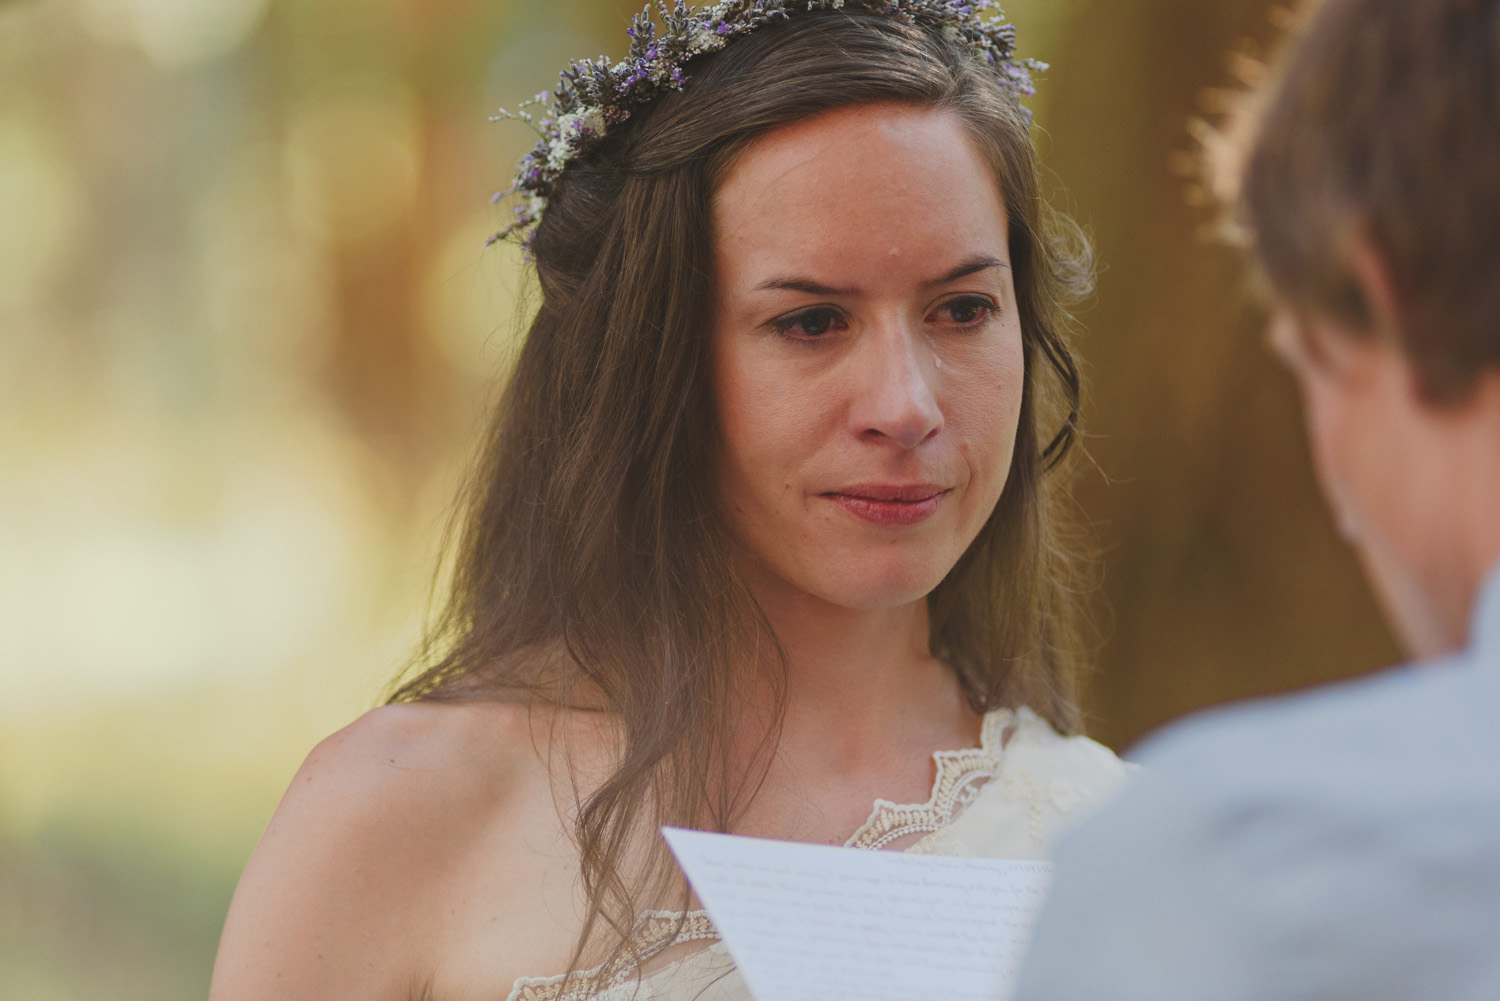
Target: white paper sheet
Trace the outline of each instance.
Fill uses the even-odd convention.
[[[758,1001],[1003,1001],[1008,997],[1033,923],[1045,895],[1051,869],[1047,863],[959,858],[870,851],[663,828],[663,834]]]

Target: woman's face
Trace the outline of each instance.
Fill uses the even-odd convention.
[[[732,168],[715,197],[717,308],[713,333],[713,378],[722,437],[721,487],[731,530],[750,558],[747,570],[754,585],[850,608],[893,607],[923,598],[946,576],[986,522],[1005,485],[1018,425],[1024,377],[1022,338],[1009,258],[1005,206],[990,168],[953,112],[882,103],[841,109],[777,130],[754,143]]]

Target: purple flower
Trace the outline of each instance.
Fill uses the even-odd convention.
[[[998,8],[995,0],[731,0],[711,8],[702,0],[697,13],[685,0],[659,0],[633,19],[627,33],[632,41],[627,59],[617,64],[604,57],[572,63],[561,75],[555,91],[542,93],[516,113],[503,113],[498,117],[519,119],[540,129],[542,140],[521,161],[515,187],[501,195],[520,194],[530,198],[515,209],[516,224],[493,239],[519,232],[529,255],[535,225],[541,220],[547,198],[570,162],[604,126],[614,128],[669,86],[680,89],[687,83],[686,62],[725,43],[710,41],[748,33],[766,25],[788,21],[798,12],[858,11],[887,17],[928,30],[962,38],[976,61],[991,67],[1015,97],[1034,95],[1032,74],[1047,68],[1034,60],[1013,60],[1015,28],[978,15]],[[551,103],[539,126],[523,108]],[[594,116],[595,129],[578,122],[581,115]]]

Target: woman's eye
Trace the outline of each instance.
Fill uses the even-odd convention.
[[[939,312],[945,319],[959,326],[972,326],[988,318],[996,309],[995,305],[988,297],[978,296],[967,296],[945,302],[939,308]]]
[[[811,339],[816,339],[843,325],[843,318],[837,311],[830,308],[816,308],[802,311],[774,321],[775,328],[781,335]]]

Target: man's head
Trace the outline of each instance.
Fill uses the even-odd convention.
[[[1231,179],[1240,220],[1247,228],[1272,300],[1272,343],[1294,371],[1304,394],[1313,451],[1330,505],[1357,548],[1398,632],[1414,651],[1428,655],[1463,644],[1470,605],[1486,571],[1500,555],[1500,0],[1327,0],[1311,5],[1305,30],[1292,43],[1274,77],[1257,92]]]

